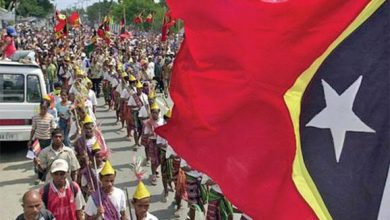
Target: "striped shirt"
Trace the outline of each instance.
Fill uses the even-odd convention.
[[[38,114],[38,115],[33,116],[32,121],[32,129],[35,130],[34,137],[36,139],[42,139],[44,140],[51,139],[51,132],[56,126],[56,124],[54,118],[51,114],[48,113],[44,116],[43,117]]]

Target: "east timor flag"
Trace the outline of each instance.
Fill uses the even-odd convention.
[[[366,57],[361,57],[346,67],[341,60],[360,55],[355,50],[337,59],[339,70],[326,70],[327,59],[351,39],[382,10],[384,0],[318,0],[314,1],[296,0],[249,0],[233,1],[217,0],[213,1],[167,0],[173,16],[185,20],[185,39],[175,60],[170,91],[175,104],[172,118],[168,124],[158,129],[158,133],[168,139],[174,150],[193,167],[205,173],[218,183],[229,200],[254,219],[348,219],[349,207],[379,213],[378,205],[368,205],[372,200],[380,203],[388,168],[383,168],[388,157],[385,137],[377,136],[381,129],[389,129],[384,125],[389,116],[367,116],[360,111],[367,110],[379,114],[376,104],[358,105],[361,88],[388,83],[388,78],[383,78],[383,82],[375,82],[381,78],[375,75],[376,67],[363,68],[363,61],[375,61]],[[332,100],[340,96],[347,106],[341,111],[351,113],[342,124],[344,129],[333,129],[335,124],[326,124],[326,107],[336,104]],[[362,156],[346,153],[349,144],[354,144],[360,149],[370,153],[369,157],[381,156],[386,158],[377,165],[360,169],[356,166],[347,164],[340,173],[334,174],[347,160],[369,163]],[[375,170],[375,178],[383,185],[371,194],[361,189],[367,186],[346,178],[360,172],[372,172],[379,167],[383,170]],[[377,151],[358,142],[376,139],[382,151]],[[350,201],[353,193],[361,193],[360,200],[369,198],[366,202]],[[381,100],[367,89],[366,99],[372,101]],[[362,38],[359,45],[369,53],[369,46]],[[384,117],[382,126],[372,121]],[[348,194],[334,193],[333,191],[351,190]],[[346,199],[332,206],[333,201],[342,198]],[[333,150],[336,143],[344,149]],[[385,98],[388,88],[383,87],[386,93],[378,95]],[[386,59],[386,53],[375,57]],[[334,78],[330,75],[338,75],[345,80]],[[351,134],[363,139],[350,139]],[[358,185],[347,188],[347,183]],[[378,38],[377,44],[384,43]],[[375,215],[367,214],[368,219]],[[385,38],[389,34],[383,31]]]
[[[294,176],[298,187],[311,204],[317,204],[315,208],[329,213],[329,218],[344,220],[345,219],[363,220],[376,219],[390,219],[390,180],[388,176],[390,161],[390,24],[390,5],[388,1],[372,1],[337,39],[298,79],[295,84],[285,96],[291,112],[296,134],[297,146],[297,155],[295,163]]]

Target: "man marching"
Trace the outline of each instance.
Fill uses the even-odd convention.
[[[91,195],[88,199],[87,203],[85,207],[85,213],[87,217],[86,219],[89,220],[101,219],[110,220],[128,220],[125,213],[126,209],[126,198],[124,192],[120,189],[114,186],[116,172],[111,165],[110,161],[106,161],[105,165],[99,175],[101,183],[101,187],[93,193]]]
[[[156,180],[157,176],[157,169],[160,164],[160,151],[156,143],[157,136],[155,132],[155,129],[159,126],[163,125],[164,124],[164,120],[159,116],[160,110],[160,109],[156,102],[151,105],[151,117],[147,120],[144,123],[144,134],[148,139],[148,155],[151,161],[151,167],[152,173],[151,182],[152,186],[157,184]]]

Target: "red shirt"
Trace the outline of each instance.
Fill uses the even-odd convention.
[[[56,219],[57,220],[77,220],[75,198],[75,196],[69,186],[64,189],[61,191],[53,188],[55,187],[51,184],[49,188],[48,199],[48,205],[47,209],[52,212],[52,213]],[[76,183],[74,187],[78,187]]]
[[[15,52],[16,50],[14,38],[10,36],[6,36],[4,39],[6,43],[7,43],[9,44],[5,47],[4,52],[6,58],[10,58]]]

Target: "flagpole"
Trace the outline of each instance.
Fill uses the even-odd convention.
[[[94,184],[92,177],[92,175],[90,167],[89,166],[87,170],[88,172],[89,180],[91,181],[92,189],[92,191],[95,191],[96,190]]]
[[[124,4],[124,0],[122,2],[123,13],[124,27],[126,31],[126,16]]]
[[[95,154],[93,157],[94,162],[95,176],[97,183],[99,183],[98,174],[96,159]],[[97,187],[97,190],[99,202],[100,207],[102,207],[102,203],[101,192],[100,187]],[[103,220],[104,218],[104,213],[102,216]]]
[[[98,22],[102,21],[101,20],[101,1],[99,0],[99,2],[98,9],[99,7],[98,14],[98,20],[99,18]]]
[[[131,204],[128,192],[128,188],[126,186],[125,190],[126,188],[125,192],[126,190],[126,195],[129,208],[129,210],[130,220],[134,220],[133,217],[131,209]]]

